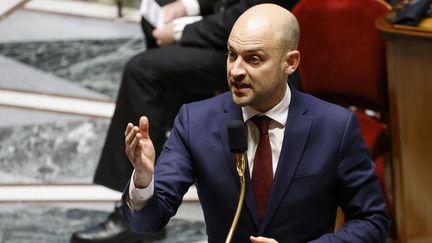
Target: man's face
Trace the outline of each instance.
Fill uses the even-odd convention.
[[[232,95],[234,103],[240,106],[250,106],[259,111],[264,112],[270,109],[278,103],[283,97],[285,93],[287,76],[284,72],[285,64],[285,53],[280,47],[281,45],[276,37],[267,30],[262,31],[262,28],[255,28],[255,31],[236,31],[233,29],[228,41],[227,74],[228,82]]]

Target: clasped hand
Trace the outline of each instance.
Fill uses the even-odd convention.
[[[165,24],[164,26],[154,30],[152,34],[155,39],[157,44],[161,46],[174,43],[175,42],[174,31],[174,25],[172,21],[177,18],[186,16],[187,15],[185,7],[181,1],[177,0],[162,7],[164,14],[164,18]]]
[[[135,126],[131,123],[128,123],[125,132],[125,151],[128,158],[132,164],[135,170],[134,177],[133,179],[135,187],[140,188],[144,188],[148,186],[151,182],[153,175],[154,171],[155,157],[155,150],[152,142],[149,135],[149,122],[147,117],[142,116],[139,121],[139,127]]]

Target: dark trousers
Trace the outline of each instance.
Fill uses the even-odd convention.
[[[137,55],[128,62],[125,67],[121,84],[116,103],[115,111],[109,128],[100,160],[94,178],[94,182],[119,191],[123,190],[132,173],[133,168],[125,153],[124,132],[128,122],[138,125],[139,117],[145,115],[149,118],[150,128],[149,132],[158,156],[166,139],[166,133],[171,127],[176,114],[182,104],[214,96],[215,92],[227,90],[226,71],[226,51],[188,47],[182,47],[178,45],[170,45],[165,47],[151,49]]]

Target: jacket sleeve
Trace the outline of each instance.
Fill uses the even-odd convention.
[[[376,176],[374,163],[369,159],[367,148],[360,134],[358,122],[352,112],[346,124],[342,141],[339,150],[339,163],[337,169],[338,180],[337,189],[338,200],[342,209],[345,214],[345,223],[336,233],[326,234],[311,242],[315,243],[334,242],[347,242],[374,243],[385,242],[390,224],[390,220],[386,210],[386,204]]]
[[[230,32],[233,25],[239,16],[245,11],[252,6],[263,3],[274,3],[288,9],[292,8],[298,0],[240,0],[228,6],[225,10],[205,16],[201,21],[185,26],[180,42],[181,45],[202,47],[216,49],[226,49],[226,43]],[[201,12],[204,9],[203,4],[208,4],[206,0],[199,0]]]
[[[192,161],[187,148],[188,140],[188,114],[186,109],[182,106],[175,120],[173,129],[163,151],[156,162],[154,174],[154,195],[148,200],[143,208],[135,212],[127,205],[128,197],[129,185],[125,188],[122,198],[123,203],[122,207],[126,221],[131,229],[136,233],[141,234],[157,232],[163,229],[166,225],[171,217],[175,215],[185,193],[194,182]]]

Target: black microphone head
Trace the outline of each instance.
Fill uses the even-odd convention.
[[[247,130],[245,126],[245,124],[242,120],[238,120],[234,119],[236,120],[231,120],[228,124],[227,128],[228,132],[228,138],[230,149],[232,153],[243,153],[247,151]]]

